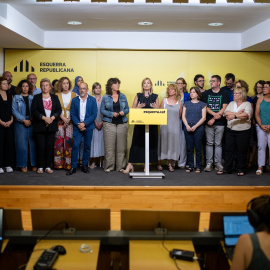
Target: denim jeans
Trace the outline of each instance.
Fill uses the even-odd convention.
[[[189,166],[189,167],[194,168],[194,149],[195,147],[196,155],[196,168],[201,168],[202,164],[202,144],[204,133],[204,125],[200,125],[194,132],[188,132],[185,126],[184,125],[185,140],[186,138],[187,148],[187,162]]]
[[[225,128],[224,126],[218,126],[214,125],[212,126],[207,125],[205,126],[206,142],[206,163],[209,164],[213,164],[213,154],[215,158],[215,164],[217,165],[221,165],[222,151],[222,141],[223,135]],[[214,147],[215,149],[215,156],[214,153]]]
[[[28,148],[30,152],[30,162],[31,166],[36,166],[36,150],[35,143],[33,138],[32,125],[28,127],[25,127],[24,124],[23,124],[19,122],[15,122],[14,128],[15,132],[15,136],[16,156],[16,167],[27,167],[28,155]],[[28,147],[29,144],[29,149]]]

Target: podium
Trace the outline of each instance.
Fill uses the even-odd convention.
[[[129,112],[129,124],[132,125],[145,125],[145,172],[137,172],[129,173],[130,178],[164,178],[165,176],[163,173],[159,172],[150,172],[149,169],[149,125],[167,125],[167,110],[165,109],[141,109],[131,108]]]

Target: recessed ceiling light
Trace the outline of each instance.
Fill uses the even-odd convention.
[[[222,26],[224,24],[222,23],[210,23],[207,25],[212,26]]]
[[[138,25],[147,26],[151,25],[154,23],[152,22],[138,22]]]
[[[81,25],[82,23],[83,22],[75,21],[71,21],[67,22],[67,24],[72,25]]]

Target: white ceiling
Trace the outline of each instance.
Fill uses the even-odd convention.
[[[256,4],[249,0],[244,0],[243,4],[228,3],[224,0],[217,0],[217,4],[200,4],[198,0],[190,0],[188,4],[173,4],[171,0],[163,0],[161,4],[146,3],[142,0],[135,0],[135,4],[119,3],[115,0],[110,0],[106,3],[91,3],[91,0],[83,0],[79,2],[66,3],[62,0],[54,0],[50,3],[38,3],[34,0],[0,0],[0,47],[5,48],[106,48],[141,49],[175,49],[230,50],[264,50],[269,51],[270,32],[268,26],[270,26],[270,4]],[[81,21],[83,24],[79,26],[71,26],[66,23],[71,20]],[[151,26],[139,26],[138,21],[150,21],[155,23]],[[208,27],[210,22],[221,22],[225,25],[219,27]],[[77,39],[80,35],[86,39],[79,43]],[[175,45],[168,45],[171,41]]]

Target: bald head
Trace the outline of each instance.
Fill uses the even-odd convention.
[[[82,82],[81,84],[80,82],[79,89],[80,97],[83,98],[87,97],[88,89],[88,84],[84,82]]]
[[[37,80],[37,76],[33,73],[29,74],[27,76],[27,81],[31,83],[34,89],[35,89]]]

